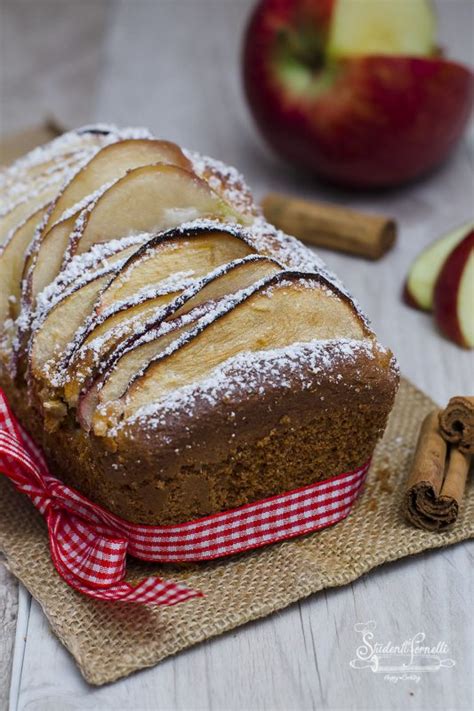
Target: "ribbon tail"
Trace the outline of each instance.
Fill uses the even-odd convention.
[[[126,582],[97,590],[77,586],[65,579],[70,585],[89,597],[99,600],[165,606],[172,606],[192,598],[203,597],[203,593],[171,581],[153,577],[149,577],[142,580],[135,586]]]
[[[202,596],[201,592],[193,590],[175,582],[153,577],[149,577],[133,585],[124,580],[126,565],[127,542],[122,538],[105,535],[100,526],[88,523],[83,520],[61,510],[51,508],[47,514],[47,520],[52,560],[59,575],[74,589],[94,599],[166,606],[174,605],[192,598]]]

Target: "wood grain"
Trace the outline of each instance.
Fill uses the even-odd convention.
[[[4,564],[2,555],[0,557],[0,709],[6,708],[8,699],[8,682],[10,678],[12,662],[13,648],[18,607],[18,584],[14,578],[9,573]]]
[[[473,140],[466,140],[447,164],[423,182],[388,193],[361,195],[331,190],[309,179],[301,178],[271,155],[259,138],[243,99],[239,73],[240,36],[254,0],[87,0],[2,0],[2,49],[1,90],[0,126],[3,131],[25,127],[51,113],[71,125],[94,119],[149,126],[163,136],[238,166],[259,197],[272,190],[397,216],[401,231],[396,248],[377,264],[327,252],[323,254],[329,266],[341,276],[370,315],[381,339],[397,353],[403,372],[442,405],[453,395],[472,390],[473,356],[441,338],[429,316],[411,310],[400,301],[401,282],[414,255],[440,233],[472,216]],[[38,605],[34,601],[27,619],[27,637],[14,680],[15,709],[42,711],[133,709],[297,710],[302,709],[467,709],[473,707],[472,664],[472,618],[473,546],[465,544],[385,567],[350,586],[313,597],[274,616],[190,650],[151,669],[98,691],[85,685],[71,659],[51,633]],[[353,624],[375,619],[381,641],[401,641],[423,630],[431,641],[446,640],[457,666],[412,682],[393,684],[367,670],[353,670],[349,665],[359,641]],[[442,41],[457,59],[474,62],[471,34],[474,8],[470,0],[442,1],[437,3]],[[0,621],[14,612],[16,585],[5,571],[0,579]],[[5,660],[12,643],[12,624],[3,624],[0,649]],[[10,666],[0,663],[0,709],[4,706]]]

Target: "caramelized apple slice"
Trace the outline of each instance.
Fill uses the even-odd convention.
[[[175,318],[186,314],[197,307],[209,302],[217,302],[225,296],[234,294],[284,270],[276,260],[260,255],[251,255],[226,264],[224,266],[208,275],[193,288],[188,289],[172,306],[171,315]]]
[[[99,313],[120,298],[125,298],[137,292],[139,282],[131,277],[129,265],[145,261],[149,267],[152,260],[135,259],[136,253],[146,255],[146,249],[140,248],[126,263],[123,267],[118,263],[106,262],[100,277],[92,275],[85,278],[79,277],[77,283],[68,283],[68,288],[60,300],[47,313],[33,335],[30,348],[30,366],[33,376],[39,378],[59,359],[76,332],[87,320],[95,304],[95,313]],[[158,287],[158,283],[185,269],[196,277],[201,276],[221,264],[246,255],[253,250],[240,238],[229,233],[217,231],[212,233],[208,231],[189,239],[185,235],[181,234],[165,240],[157,258],[153,260],[154,268],[147,269],[147,280],[143,283],[148,287]],[[201,249],[192,250],[189,245],[200,244]],[[110,290],[105,288],[108,284],[116,287]],[[150,248],[155,256],[157,252],[156,248]],[[49,299],[47,289],[44,295]],[[108,294],[107,298],[103,299],[104,294]],[[150,241],[155,244],[156,238]],[[201,257],[205,251],[206,257]],[[97,300],[102,290],[102,296]]]
[[[99,315],[116,303],[128,299],[146,289],[173,275],[190,278],[198,278],[209,272],[218,266],[249,255],[255,251],[243,238],[229,231],[223,229],[195,228],[184,232],[173,230],[157,236],[134,253],[128,262],[111,282],[101,295],[96,307],[96,311]]]
[[[34,305],[37,295],[49,284],[54,280],[59,273],[64,256],[68,243],[70,234],[73,229],[79,213],[74,213],[73,215],[53,225],[40,240],[36,250],[36,254],[25,263],[24,276],[31,270],[29,287],[30,291],[29,302]]]
[[[81,253],[88,250],[91,245],[120,237],[126,234],[161,231],[196,218],[240,219],[230,206],[209,187],[207,183],[188,171],[175,166],[163,164],[138,168],[129,172],[101,195],[91,211],[86,214],[81,230],[75,231],[74,242],[70,244],[70,254]]]
[[[125,340],[133,335],[141,333],[143,325],[150,316],[168,304],[176,297],[179,292],[169,291],[120,310],[101,321],[92,329],[81,345],[71,356],[67,349],[62,360],[61,369],[65,374],[64,397],[70,406],[75,406],[80,392],[85,382],[95,374],[101,367],[102,362],[107,359],[107,356]]]
[[[120,178],[127,170],[157,162],[171,163],[185,167],[190,167],[190,163],[174,143],[144,139],[133,139],[112,144],[99,151],[85,167],[70,182],[59,197],[50,216],[37,247],[31,278],[31,299],[33,303],[38,293],[48,284],[52,282],[59,272],[68,246],[69,237],[81,212],[80,210],[58,222],[54,222],[54,217],[63,214],[68,205],[75,205],[82,199],[114,178]]]
[[[89,388],[81,399],[78,414],[79,421],[85,429],[89,431],[94,412],[100,404],[118,401],[126,391],[129,383],[135,374],[143,368],[153,359],[159,356],[175,342],[184,337],[192,331],[199,317],[203,315],[203,308],[198,308],[187,315],[162,324],[159,328],[153,330],[136,344],[123,351],[119,357],[115,360],[114,365],[107,373],[105,378],[98,378]],[[102,419],[96,422],[97,429],[96,434],[102,432],[103,423]]]
[[[109,419],[122,414],[126,418],[132,417],[143,406],[159,401],[172,391],[203,379],[218,365],[241,352],[280,348],[298,342],[338,338],[362,339],[366,334],[364,324],[349,300],[337,294],[332,286],[319,276],[292,272],[281,272],[254,290],[247,293],[237,305],[231,304],[217,314],[212,323],[203,318],[188,335],[185,340],[179,340],[165,353],[151,361],[143,371],[137,371],[120,403],[114,402],[94,415],[94,431],[102,435]]]
[[[86,319],[92,310],[98,294],[110,279],[110,273],[105,273],[98,277],[93,277],[68,291],[58,303],[51,309],[42,322],[34,331],[30,342],[29,367],[32,376],[39,380],[53,374],[52,365],[60,356],[78,328]]]
[[[8,317],[14,318],[18,317],[21,292],[21,286],[24,255],[33,238],[36,229],[45,211],[41,207],[22,223],[11,235],[7,242],[0,249],[0,324]]]
[[[74,291],[81,288],[99,276],[108,275],[110,280],[122,267],[148,236],[144,235],[134,238],[128,238],[106,245],[102,245],[103,249],[92,248],[89,252],[72,261],[66,270],[59,275],[39,296],[36,309],[33,313],[35,321],[42,323],[56,305]],[[142,241],[138,238],[142,236]]]
[[[179,166],[186,169],[191,169],[190,163],[176,144],[166,141],[146,139],[129,139],[107,145],[98,152],[94,156],[72,179],[60,194],[50,215],[46,227],[50,227],[59,220],[64,212],[84,199],[87,195],[91,195],[103,185],[119,178],[131,169],[155,163],[165,163]]]
[[[207,302],[214,302],[226,295],[247,287],[259,280],[282,271],[279,264],[268,258],[255,255],[226,264],[212,272],[179,295],[175,292],[166,293],[147,298],[138,304],[122,303],[110,316],[93,321],[85,334],[80,337],[80,343],[63,367],[67,368],[67,381],[64,389],[65,397],[70,405],[76,405],[80,391],[88,379],[96,377],[111,361],[130,346],[149,330],[158,328],[162,321],[181,316]]]
[[[39,378],[47,361],[48,369],[62,354],[76,332],[89,316],[99,293],[139,246],[136,239],[127,238],[115,244],[111,244],[99,250],[95,248],[77,260],[77,264],[72,262],[69,269],[59,276],[39,297],[36,311],[33,316],[33,331],[30,343],[29,366],[32,374]],[[27,339],[28,333],[24,333],[23,340]]]

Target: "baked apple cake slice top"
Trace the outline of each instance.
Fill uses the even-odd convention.
[[[149,419],[179,397],[211,385],[236,365],[248,374],[264,356],[266,366],[275,358],[272,376],[278,382],[283,361],[298,369],[296,352],[317,354],[329,371],[332,364],[321,355],[336,348],[340,357],[349,359],[362,348],[368,353],[383,352],[353,299],[313,252],[265,222],[242,177],[231,167],[157,139],[141,129],[120,131],[112,127],[91,127],[59,140],[1,173],[0,182],[8,192],[3,209],[0,205],[0,233],[5,235],[0,254],[0,324],[9,322],[18,361],[39,404],[46,398],[60,401],[63,413],[72,410],[83,426],[101,435],[116,431],[128,422]],[[34,189],[17,189],[15,177]]]
[[[277,273],[283,269],[275,260],[259,255],[251,255],[224,264],[200,279],[192,281],[189,287],[181,292],[162,288],[141,300],[134,298],[119,302],[97,318],[92,317],[87,325],[77,333],[72,346],[63,359],[59,375],[64,381],[64,397],[69,405],[76,406],[80,392],[93,382],[97,388],[117,372],[114,365],[123,354],[136,349],[135,356],[142,358],[143,365],[147,363],[146,348],[139,349],[140,343],[150,342],[157,331],[164,322],[175,322],[193,311],[195,321],[200,308],[208,313],[223,297],[250,286],[264,277]],[[101,402],[105,393],[104,387],[101,391]]]
[[[96,434],[103,434],[123,419],[139,416],[142,409],[159,402],[175,391],[201,381],[215,369],[238,354],[286,347],[296,343],[336,339],[342,337],[357,340],[363,339],[368,333],[363,321],[346,298],[342,298],[326,280],[319,275],[280,270],[225,298],[203,314],[191,328],[187,328],[171,341],[167,332],[165,339],[165,347],[161,347],[161,332],[136,343],[126,354],[126,366],[120,358],[109,365],[111,370],[102,381],[96,409],[92,407],[90,393],[83,401],[82,421],[91,422]],[[140,349],[145,351],[145,357],[132,358]],[[158,351],[153,352],[154,340]]]

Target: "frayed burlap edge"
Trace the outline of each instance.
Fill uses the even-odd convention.
[[[347,519],[334,527],[293,541],[275,545],[259,551],[211,564],[188,566],[184,570],[167,566],[147,566],[133,561],[129,567],[131,579],[151,572],[185,581],[192,587],[203,590],[207,596],[170,608],[146,608],[118,603],[95,602],[73,591],[56,574],[50,560],[45,525],[26,498],[16,492],[8,481],[0,476],[0,548],[6,555],[8,568],[19,578],[41,605],[55,633],[74,657],[87,681],[97,685],[113,681],[142,668],[152,666],[164,658],[199,642],[271,613],[322,589],[348,584],[376,566],[433,548],[449,545],[474,536],[474,487],[470,484],[457,522],[451,530],[440,534],[421,531],[409,525],[403,516],[401,507],[403,491],[421,420],[434,405],[431,400],[407,381],[403,381],[383,440],[379,443],[364,491]]]

